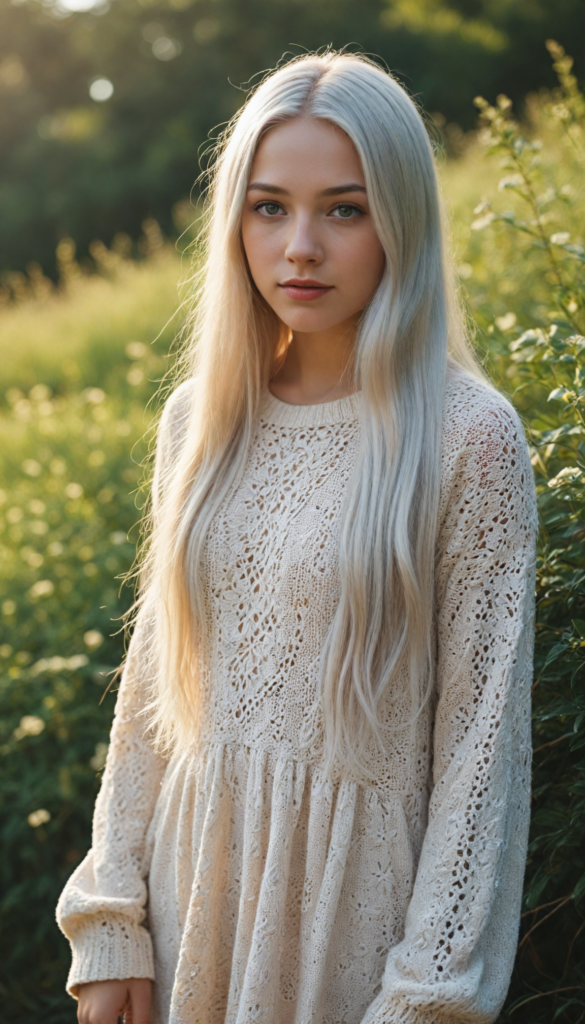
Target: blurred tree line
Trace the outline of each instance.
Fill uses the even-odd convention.
[[[331,44],[359,48],[382,57],[445,129],[446,147],[456,150],[458,134],[475,124],[472,100],[478,92],[491,99],[502,90],[520,104],[527,91],[554,83],[543,41],[551,35],[578,53],[585,43],[583,0],[400,0],[9,0],[0,0],[0,271],[23,270],[34,261],[54,275],[58,240],[72,236],[82,257],[95,237],[109,245],[119,231],[136,239],[145,216],[155,217],[169,235],[181,229],[190,211],[177,202],[187,197],[198,174],[199,153],[210,131],[230,118],[242,101],[250,77],[273,65],[284,53]]]

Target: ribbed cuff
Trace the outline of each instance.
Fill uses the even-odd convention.
[[[77,999],[77,986],[93,981],[122,980],[133,978],[147,978],[154,980],[153,954],[151,937],[146,929],[120,914],[104,914],[83,920],[82,924],[69,935],[72,948],[72,963],[66,986],[68,993]]]
[[[434,1011],[426,1007],[417,1008],[404,1002],[401,998],[393,999],[387,995],[380,994],[368,1008],[360,1024],[442,1024]]]

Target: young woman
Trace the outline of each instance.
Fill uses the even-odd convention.
[[[516,944],[528,825],[535,504],[530,462],[520,422],[507,401],[486,383],[465,346],[465,329],[444,247],[434,156],[417,107],[392,77],[361,57],[328,53],[297,58],[264,81],[229,128],[214,168],[206,262],[193,332],[192,369],[166,404],[159,431],[150,547],[142,578],[141,605],[123,674],[107,763],[95,814],[93,848],[67,884],[58,907],[58,919],[74,950],[68,990],[78,998],[81,1024],[114,1024],[125,1009],[134,1024],[481,1024],[495,1021],[507,990]]]

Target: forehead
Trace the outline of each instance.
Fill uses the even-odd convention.
[[[355,146],[344,131],[327,121],[314,118],[303,117],[292,119],[270,129],[263,137],[256,152],[251,173],[252,178],[286,187],[291,185],[312,184],[317,188],[333,186],[337,183],[348,181],[365,184],[361,162]]]

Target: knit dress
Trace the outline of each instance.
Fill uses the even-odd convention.
[[[445,402],[435,604],[436,659],[433,698],[410,726],[406,682],[388,688],[380,709],[385,747],[367,752],[374,781],[366,785],[346,777],[334,782],[320,770],[319,655],[339,598],[339,537],[344,496],[360,445],[360,394],[315,406],[291,406],[266,393],[243,478],[224,500],[207,535],[203,565],[208,615],[208,652],[202,681],[205,707],[201,740],[195,749],[166,759],[154,751],[141,714],[148,687],[149,614],[144,610],[133,635],[118,696],[107,762],[95,811],[92,849],[68,881],[58,905],[58,920],[74,951],[68,987],[73,995],[84,981],[133,978],[154,979],[153,1024],[489,1024],[496,1019],[508,988],[517,939],[529,815],[531,673],[536,519],[533,477],[526,442],[518,417],[504,397],[459,370],[449,378]],[[187,381],[168,401],[161,423],[157,456],[159,468],[179,451],[191,405],[192,385]]]

